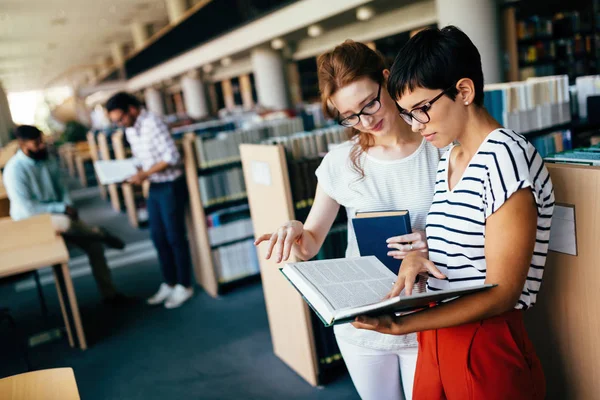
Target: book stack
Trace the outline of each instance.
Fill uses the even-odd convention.
[[[545,158],[545,162],[562,163],[595,166],[600,166],[600,145],[594,145],[594,146],[565,151],[557,153]]]
[[[572,149],[572,135],[570,130],[560,130],[555,132],[554,132],[531,139],[530,141],[542,158],[550,155]]]
[[[234,167],[226,170],[213,172],[210,175],[200,176],[199,179],[200,194],[204,207],[210,207],[215,205],[246,198],[246,191],[242,168],[240,167]]]
[[[328,150],[331,145],[338,144],[348,139],[349,129],[338,125],[306,132],[299,132],[289,136],[281,137],[272,137],[264,142],[274,144],[282,144],[285,148],[288,155],[291,159],[298,160],[312,157],[323,156]]]
[[[196,136],[196,149],[198,168],[210,168],[240,161],[239,145],[247,143],[258,143],[266,138],[278,136],[287,136],[302,130],[302,121],[299,117],[290,119],[282,119],[263,121],[257,123],[253,123],[243,128],[228,131],[218,132],[206,132]]]
[[[525,81],[489,85],[485,86],[484,106],[499,123],[508,128],[520,133],[530,133],[571,121],[568,79],[566,75],[532,78]]]
[[[327,119],[324,114],[321,103],[312,103],[310,104],[303,104],[300,110],[299,109],[299,114],[303,121],[304,129],[308,131],[324,127],[332,122]]]
[[[213,263],[217,272],[219,284],[228,283],[240,279],[255,275],[259,273],[259,264],[253,238],[225,245],[212,250],[212,255]]]
[[[209,240],[211,247],[217,247],[232,242],[252,238],[254,233],[248,205],[242,205],[240,206],[227,208],[207,215],[207,221]]]

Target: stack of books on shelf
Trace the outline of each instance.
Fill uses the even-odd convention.
[[[208,175],[203,175],[198,178],[201,198],[204,207],[210,207],[215,205],[246,198],[246,189],[241,165],[224,170],[214,172]]]
[[[212,250],[213,263],[217,272],[219,284],[227,283],[258,274],[260,270],[255,246],[254,245],[254,239],[252,238],[246,240],[224,245]]]
[[[248,205],[242,205],[221,210],[207,215],[208,232],[213,261],[216,269],[219,282],[224,283],[254,275],[259,273],[257,254],[253,244],[254,238],[254,232]]]
[[[524,134],[568,123],[571,119],[568,77],[565,75],[531,78],[525,81],[489,85],[485,86],[484,106],[499,123],[508,128]]]
[[[539,153],[541,157],[546,157],[550,155],[572,149],[572,135],[570,130],[561,130],[533,138],[530,141]]]
[[[600,166],[600,144],[585,148],[579,148],[572,150],[565,151],[554,154],[545,158],[545,162],[561,163],[582,165],[595,166]]]
[[[275,144],[282,144],[285,148],[287,153],[292,159],[297,160],[304,158],[322,156],[326,153],[332,145],[339,144],[348,139],[349,129],[338,125],[335,125],[330,127],[306,132],[299,132],[289,136],[281,137],[273,137],[267,140],[266,143]]]
[[[324,114],[321,103],[312,103],[310,104],[303,104],[299,111],[299,114],[303,121],[304,128],[306,131],[324,127],[333,123],[333,121],[327,119]]]
[[[278,136],[289,135],[302,130],[302,121],[299,117],[290,119],[284,119],[265,121],[254,123],[244,128],[210,134],[197,135],[195,141],[198,167],[202,169],[210,168],[232,163],[240,162],[239,144],[245,144],[258,143],[267,138]]]

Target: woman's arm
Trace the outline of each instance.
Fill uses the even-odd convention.
[[[299,221],[290,221],[281,226],[276,232],[262,235],[255,242],[255,246],[264,241],[268,241],[269,246],[267,250],[266,258],[269,259],[273,254],[277,262],[288,261],[291,251],[297,257],[302,260],[309,260],[317,254],[325,239],[338,213],[340,206],[337,202],[327,195],[318,184],[314,201],[308,216],[304,225]]]
[[[535,244],[537,228],[537,208],[530,187],[516,192],[493,214],[486,219],[485,255],[487,272],[485,283],[497,284],[498,286],[487,291],[463,297],[449,303],[402,317],[392,317],[388,316],[377,318],[361,316],[352,324],[358,328],[378,331],[384,333],[399,335],[433,329],[455,326],[477,321],[501,314],[514,308],[522,292],[529,270]],[[405,268],[404,262],[412,260],[406,267],[410,272],[410,276],[422,271],[427,260],[414,257],[404,261],[401,270]],[[405,286],[402,282],[399,286]]]

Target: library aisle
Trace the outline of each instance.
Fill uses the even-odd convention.
[[[161,281],[159,267],[150,244],[148,230],[138,230],[130,226],[125,215],[114,212],[108,202],[101,200],[96,187],[72,191],[82,218],[91,223],[101,223],[123,237],[128,244],[123,252],[106,251],[115,283],[123,293],[141,299],[135,304],[120,309],[101,304],[92,276],[85,272],[86,264],[77,252],[72,252],[71,268],[89,348],[86,353],[70,348],[65,337],[29,348],[29,357],[34,370],[68,366],[73,367],[82,400],[126,399],[229,399],[233,398],[266,399],[359,399],[350,379],[343,369],[325,388],[312,387],[273,354],[261,283],[252,283],[227,293],[216,299],[199,290],[191,301],[178,309],[170,310],[146,306],[143,300],[154,292]],[[42,317],[35,288],[25,281],[2,284],[0,288],[0,306],[9,306],[19,328],[24,334],[31,335],[61,326],[62,321],[54,284],[42,275],[43,289],[50,312],[48,319]],[[9,335],[10,331],[3,326],[0,331],[4,339],[0,341],[0,377],[25,372],[25,366]]]

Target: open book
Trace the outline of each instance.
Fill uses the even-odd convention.
[[[390,299],[382,300],[391,290],[397,276],[374,256],[291,263],[287,264],[280,270],[300,293],[326,326],[353,321],[356,316],[363,315],[381,315],[412,311],[427,307],[432,303],[452,299],[456,297],[489,289],[495,285],[478,285],[473,287],[416,294],[409,296],[401,295]]]
[[[94,167],[99,180],[102,185],[125,182],[130,178],[137,174],[137,168],[136,161],[132,158],[121,160],[100,160],[94,162]]]

